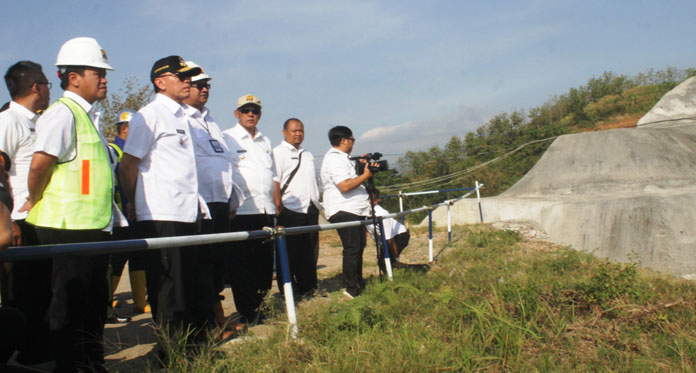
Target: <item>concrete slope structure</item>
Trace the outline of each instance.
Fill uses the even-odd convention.
[[[484,222],[524,223],[532,226],[550,241],[566,245],[617,261],[636,262],[643,266],[681,276],[696,277],[696,77],[687,80],[668,93],[639,122],[636,128],[621,129],[560,136],[548,149],[533,168],[520,180],[503,194],[482,200]],[[474,200],[464,200],[451,207],[453,224],[479,223],[478,208]],[[439,226],[446,225],[446,207],[433,212],[434,219]]]

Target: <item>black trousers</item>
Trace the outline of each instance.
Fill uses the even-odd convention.
[[[146,271],[146,280],[148,295],[148,300],[151,306],[154,320],[174,332],[191,327],[199,331],[213,326],[214,316],[210,303],[210,299],[213,289],[213,274],[210,266],[212,252],[210,246],[190,246],[188,247],[177,247],[154,250],[149,254],[149,259]],[[195,223],[189,223],[169,221],[141,221],[137,223],[139,233],[143,238],[158,237],[170,237],[192,235],[197,234],[197,227]],[[194,334],[192,338],[198,337]]]
[[[226,202],[215,202],[206,204],[211,214],[212,220],[202,220],[201,234],[225,233],[230,231],[229,206]],[[219,295],[224,289],[226,277],[225,270],[225,252],[227,245],[226,243],[211,244],[213,264],[211,263],[213,269],[214,293],[213,303],[218,303]]]
[[[403,251],[407,246],[410,240],[410,233],[407,229],[407,231],[396,235],[393,239],[395,240],[397,249],[397,258]]]
[[[111,271],[111,276],[121,276],[126,263],[127,261],[129,265],[129,271],[145,270],[146,269],[148,257],[147,252],[141,251],[135,251],[133,252],[112,254],[110,259]],[[128,240],[137,238],[136,229],[130,225],[126,227],[114,227],[112,240]]]
[[[315,232],[309,233],[310,241],[310,245],[313,249],[315,258],[315,267],[318,263],[319,251],[319,232],[317,231]],[[308,218],[308,225],[318,225],[319,217],[319,211],[315,205],[311,202],[307,212]]]
[[[49,311],[49,322],[53,355],[56,362],[55,372],[63,372],[103,370],[104,358],[104,351],[102,343],[104,325],[109,297],[106,275],[108,256],[99,255],[97,256],[73,256],[53,258],[52,275],[52,295]],[[52,244],[105,241],[108,237],[108,233],[98,230],[64,230],[36,227],[36,232],[40,244]]]
[[[294,292],[300,296],[312,293],[317,287],[317,272],[314,248],[313,243],[309,234],[301,234],[299,235],[290,235],[286,236],[286,242],[291,281]],[[278,225],[286,227],[295,227],[311,225],[308,214],[296,212],[285,208],[278,217]],[[283,292],[283,279],[282,266],[280,263],[280,255],[276,255],[277,262],[276,269],[278,273],[277,280],[281,295]]]
[[[346,289],[353,297],[359,295],[364,286],[364,280],[362,276],[363,258],[363,254],[366,243],[366,230],[364,226],[342,228],[337,230],[343,246],[343,272]],[[365,220],[365,217],[343,211],[339,211],[329,218],[330,223],[336,223]]]
[[[248,322],[255,320],[259,315],[259,308],[265,296],[272,286],[273,262],[273,245],[271,241],[264,242],[260,239],[231,242],[226,252],[227,275],[231,283],[236,308]],[[253,215],[237,215],[230,223],[230,232],[241,231],[259,230],[266,226],[273,226],[273,216],[265,214],[257,214]]]
[[[48,322],[48,312],[52,295],[51,285],[52,259],[45,259],[13,262],[9,283],[10,291],[8,304],[18,309],[27,319],[27,327],[19,349],[20,353],[16,360],[28,364],[51,360],[49,327]],[[39,244],[34,226],[27,223],[23,220],[15,221],[21,229],[22,246],[30,246]]]
[[[0,330],[3,330],[0,334],[0,372],[4,368],[3,363],[7,362],[17,348],[19,348],[20,342],[25,333],[25,328],[27,321],[25,317],[18,309],[11,307],[0,307]]]

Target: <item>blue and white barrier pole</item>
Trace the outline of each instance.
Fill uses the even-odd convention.
[[[479,185],[479,181],[475,181],[475,185],[477,198],[478,205],[480,216],[480,220],[482,224],[484,221],[482,213],[481,201],[480,196],[480,187],[483,184]]]
[[[286,310],[291,330],[291,334],[292,338],[296,338],[298,333],[297,318],[295,307],[293,290],[290,275],[285,232],[284,228],[280,227],[276,229],[277,236],[276,236],[278,251],[281,267],[281,272],[283,284],[283,288],[286,306]]]
[[[451,203],[448,199],[447,204],[447,223],[448,237],[448,241],[450,244],[452,240],[452,236],[451,217]]]
[[[403,212],[403,195],[401,189],[398,194],[399,202],[400,212]],[[401,219],[401,223],[404,224],[405,217],[406,216],[402,215],[400,221]]]
[[[378,219],[378,224],[380,231],[380,236],[381,236],[384,255],[385,266],[388,278],[389,281],[393,281],[393,274],[391,264],[390,256],[387,239],[386,238],[383,224],[383,220],[380,216]]]
[[[434,258],[433,257],[433,226],[432,213],[432,209],[428,209],[429,235],[429,262],[433,262]]]

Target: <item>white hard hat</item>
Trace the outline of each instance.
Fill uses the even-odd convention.
[[[127,109],[119,113],[119,115],[116,124],[127,122],[130,122],[132,118],[136,113],[136,111],[131,109]]]
[[[65,42],[60,49],[56,61],[56,66],[86,66],[111,70],[115,70],[108,64],[106,54],[99,44],[95,39],[88,37],[78,37]]]
[[[212,80],[204,71],[199,65],[192,61],[186,61],[186,65],[190,66],[192,68],[197,68],[201,69],[201,73],[191,78],[191,81],[194,82],[202,80]]]

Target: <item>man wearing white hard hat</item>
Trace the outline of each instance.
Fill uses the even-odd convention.
[[[273,197],[274,185],[273,180],[276,176],[270,139],[262,134],[257,127],[261,116],[261,101],[256,95],[248,94],[238,98],[237,107],[234,113],[239,121],[235,126],[223,132],[225,140],[232,155],[235,184],[241,188],[245,197],[237,211],[236,218],[231,221],[231,231],[248,231],[273,226],[275,213],[275,206]],[[231,248],[226,253],[227,273],[231,282],[236,309],[243,315],[243,321],[252,324],[263,321],[266,317],[260,308],[264,297],[272,285],[273,260],[273,245],[269,242],[258,239],[234,242],[230,244]]]
[[[36,146],[28,177],[29,197],[22,209],[29,210],[26,221],[35,226],[40,244],[53,244],[100,241],[106,240],[114,224],[120,224],[119,211],[113,204],[113,169],[116,160],[110,156],[107,143],[99,129],[100,113],[95,110],[94,103],[105,98],[107,93],[106,72],[114,69],[108,64],[106,54],[95,39],[84,37],[68,40],[59,51],[56,64],[64,95],[38,119]],[[106,279],[108,256],[97,255],[93,256],[69,256],[53,258],[52,288],[53,294],[49,310],[49,322],[53,355],[56,361],[56,371],[105,371],[102,339],[107,302],[109,297]]]
[[[233,180],[232,159],[221,130],[211,115],[209,109],[205,106],[209,98],[212,78],[201,68],[201,73],[191,78],[191,86],[189,97],[183,101],[187,106],[185,110],[189,118],[195,153],[198,182],[198,191],[205,201],[211,214],[211,220],[203,220],[201,229],[204,234],[220,233],[229,232],[230,215],[234,214],[241,198],[241,190],[235,187]],[[201,247],[202,251],[210,249],[210,259],[209,268],[215,274],[211,288],[211,306],[216,314],[216,323],[220,326],[225,325],[224,312],[218,295],[224,290],[225,278],[225,272],[223,252],[226,244],[217,244]],[[192,61],[186,61],[187,65],[194,67],[201,67]]]

